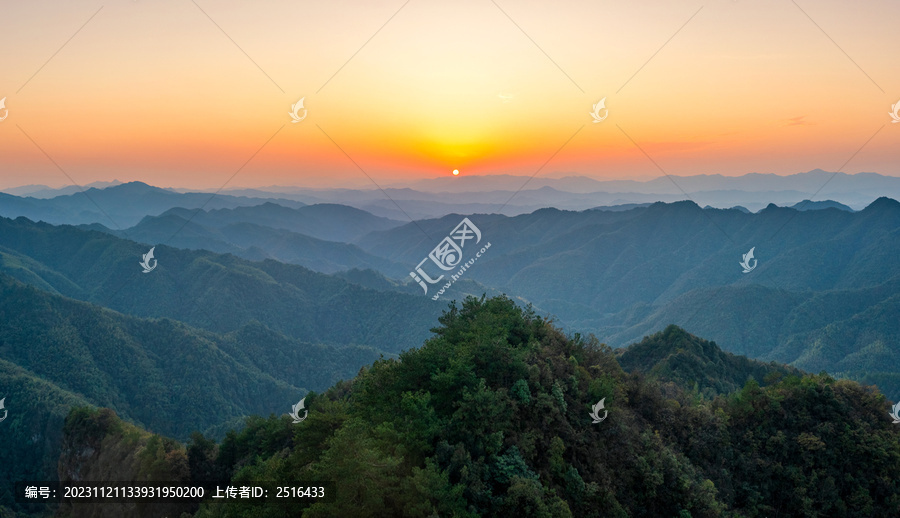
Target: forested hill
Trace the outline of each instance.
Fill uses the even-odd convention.
[[[337,481],[335,503],[299,504],[293,501],[205,503],[193,518],[302,516],[307,517],[381,516],[430,517],[632,517],[897,516],[900,511],[900,439],[887,414],[889,402],[876,390],[823,375],[787,375],[762,388],[752,377],[738,391],[709,398],[673,382],[623,370],[611,349],[581,336],[566,337],[547,321],[503,298],[470,299],[444,313],[432,339],[396,359],[380,360],[350,381],[306,398],[309,417],[295,426],[288,417],[252,418],[243,431],[229,434],[218,446],[198,435],[183,449],[192,480],[230,480],[240,486],[259,481]],[[716,346],[671,328],[644,343],[647,354],[632,354],[633,367],[650,370],[662,359],[699,345],[708,360],[721,355]],[[102,414],[83,414],[66,428],[67,436],[117,447],[123,444],[116,426],[93,427]],[[724,387],[758,366],[738,362],[721,373]],[[677,362],[668,362],[675,379],[689,380]],[[601,421],[592,423],[591,410],[601,399],[606,406],[596,412]],[[159,463],[160,472],[171,472],[176,466]],[[63,457],[59,466],[68,467],[74,459]],[[652,365],[639,365],[642,356]],[[164,458],[183,458],[176,452]]]
[[[169,319],[141,319],[36,289],[0,272],[0,396],[6,403],[0,430],[0,507],[10,503],[13,481],[53,479],[59,455],[63,420],[72,408],[87,405],[110,407],[125,419],[159,433],[185,441],[196,430],[205,431],[239,423],[243,416],[286,412],[309,388],[322,390],[341,379],[348,379],[380,356],[380,351],[358,346],[339,347],[305,343],[274,332],[256,321],[225,335],[209,332]]]
[[[29,370],[39,377],[85,397],[94,404],[116,408],[121,413],[155,430],[182,437],[197,427],[204,429],[223,417],[245,415],[294,396],[299,387],[278,381],[255,368],[237,361],[228,354],[229,345],[213,334],[200,332],[175,321],[150,321],[126,316],[88,304],[45,293],[0,274],[0,312],[6,325],[0,326],[0,358]],[[243,389],[236,387],[239,379]]]
[[[32,372],[0,358],[0,396],[4,401],[4,411],[0,412],[0,417],[5,417],[0,425],[0,518],[17,517],[6,507],[12,505],[14,483],[25,480],[52,480],[58,468],[64,421],[73,408],[89,405],[90,401],[53,383],[38,377]]]
[[[692,387],[708,396],[730,393],[739,389],[751,378],[760,383],[780,379],[786,375],[802,375],[800,370],[773,362],[767,364],[723,351],[715,343],[697,337],[672,324],[663,331],[645,338],[640,342],[616,351],[619,364],[627,371],[642,372],[665,381],[673,381],[684,387]]]

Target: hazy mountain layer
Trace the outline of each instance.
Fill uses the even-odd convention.
[[[14,218],[23,216],[35,221],[43,221],[56,224],[83,224],[100,223],[113,229],[122,229],[135,225],[146,215],[158,215],[173,207],[185,207],[191,209],[210,209],[257,205],[269,201],[275,201],[287,207],[301,207],[303,203],[285,199],[274,199],[239,197],[211,193],[180,193],[147,185],[141,182],[131,182],[104,188],[91,188],[72,194],[62,195],[47,199],[14,196],[0,192],[0,216]]]
[[[816,170],[792,175],[750,174],[734,177],[715,175],[675,176],[663,177],[644,182],[628,180],[604,181],[583,177],[548,178],[504,175],[468,176],[429,179],[380,189],[375,188],[351,189],[346,188],[316,189],[274,186],[256,189],[234,189],[199,193],[184,189],[160,189],[138,182],[119,185],[100,183],[82,193],[75,187],[43,191],[40,186],[7,189],[7,193],[35,197],[21,198],[0,195],[0,216],[14,217],[23,216],[55,223],[82,224],[99,223],[118,230],[133,226],[144,215],[158,215],[172,207],[216,209],[258,205],[269,201],[291,208],[308,204],[342,204],[364,210],[378,216],[400,221],[437,218],[450,214],[501,213],[514,216],[549,207],[565,210],[585,210],[593,207],[691,200],[702,206],[725,208],[741,206],[755,212],[772,203],[781,206],[795,206],[815,195],[817,199],[803,205],[812,211],[827,206],[862,209],[881,195],[900,199],[900,178],[871,173],[846,174]],[[341,240],[300,230],[304,234],[328,240]]]
[[[179,208],[171,209],[162,215],[173,214],[197,224],[212,228],[222,228],[237,224],[249,224],[294,232],[323,240],[346,243],[353,241],[374,231],[382,231],[399,226],[405,222],[375,216],[365,211],[348,206],[333,204],[318,204],[295,208],[286,207],[275,203],[268,202],[260,205],[203,211],[196,211]]]
[[[566,328],[580,332],[593,331],[609,345],[624,346],[673,322],[725,345],[728,350],[758,358],[789,363],[817,372],[823,369],[856,377],[894,372],[896,363],[885,363],[900,346],[896,329],[882,315],[897,314],[896,297],[900,291],[900,274],[895,265],[900,252],[900,204],[884,197],[857,214],[832,208],[807,212],[772,206],[755,215],[736,210],[701,209],[692,203],[659,204],[622,211],[571,212],[548,209],[512,218],[496,215],[475,215],[470,217],[493,247],[466,273],[467,278],[518,296],[557,317]],[[419,227],[437,237],[453,228],[461,216],[449,216],[372,234],[357,243],[371,253],[414,266],[440,239],[426,239]],[[744,274],[739,262],[752,247],[754,270]],[[830,345],[836,332],[841,334],[841,346]],[[896,379],[888,389],[900,391]]]
[[[0,270],[22,281],[69,297],[102,305],[121,312],[141,317],[170,318],[219,333],[231,332],[255,321],[285,335],[308,342],[364,345],[391,352],[413,347],[428,336],[427,325],[440,311],[438,303],[423,297],[394,291],[382,292],[365,288],[342,279],[274,261],[253,262],[226,255],[156,246],[155,252],[156,269],[145,274],[139,264],[148,247],[104,233],[21,220],[0,219]]]
[[[83,227],[107,232],[153,246],[162,242],[173,247],[197,250],[201,249],[221,253],[228,253],[253,261],[273,259],[286,263],[299,265],[323,273],[332,273],[358,268],[373,268],[395,278],[408,276],[408,268],[380,257],[369,254],[355,245],[319,239],[292,231],[245,222],[232,223],[219,227],[209,227],[201,225],[176,209],[159,216],[144,218],[141,223],[124,231],[111,230],[98,224]]]

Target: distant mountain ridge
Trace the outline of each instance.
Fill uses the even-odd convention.
[[[511,216],[532,212],[541,208],[553,207],[565,210],[583,210],[602,205],[645,204],[659,201],[672,202],[690,199],[702,206],[708,205],[719,208],[742,206],[756,212],[772,202],[782,206],[792,206],[815,194],[820,199],[832,198],[841,204],[861,209],[880,196],[900,198],[900,178],[872,173],[844,174],[817,170],[789,175],[761,174],[754,173],[738,176],[706,175],[662,177],[644,182],[631,180],[598,180],[586,177],[534,178],[502,174],[474,176],[443,177],[390,185],[381,190],[271,188],[280,195],[309,203],[326,201],[351,205],[379,215],[403,220],[407,213],[416,220],[438,217],[451,213],[492,213],[500,211]],[[235,190],[236,193],[259,196],[264,191]],[[406,214],[397,209],[395,202],[401,205]]]
[[[703,174],[687,176],[669,175],[646,181],[626,180],[601,180],[580,176],[568,176],[559,178],[537,177],[530,180],[528,176],[498,175],[444,177],[414,181],[404,186],[430,192],[468,192],[486,190],[516,190],[527,180],[529,189],[551,188],[572,193],[606,192],[613,193],[641,193],[674,194],[682,191],[693,192],[728,190],[741,190],[755,192],[778,190],[790,190],[814,192],[827,181],[827,185],[822,193],[839,192],[843,189],[863,189],[867,192],[877,192],[880,188],[896,192],[900,187],[900,178],[868,172],[852,174],[815,169],[810,171],[786,175],[751,173],[735,176],[727,176],[716,174]],[[890,195],[882,190],[881,195]]]
[[[323,240],[345,243],[350,243],[371,232],[387,230],[401,225],[409,221],[397,221],[373,215],[367,212],[350,206],[335,204],[317,204],[298,207],[286,207],[270,201],[256,205],[222,209],[196,211],[178,207],[170,209],[160,215],[161,217],[173,214],[195,223],[215,228],[221,228],[229,225],[249,223],[294,232]]]
[[[806,199],[790,207],[797,210],[821,210],[829,208],[834,208],[850,212],[855,212],[855,210],[848,206],[832,200],[813,201]]]
[[[782,206],[793,206],[815,195],[815,202],[828,199],[858,211],[882,195],[900,200],[900,178],[872,173],[845,174],[816,170],[803,173],[781,175],[752,173],[740,176],[704,175],[663,177],[647,181],[622,180],[606,181],[583,177],[548,178],[505,175],[442,177],[367,189],[312,189],[272,186],[256,189],[227,189],[213,197],[212,192],[198,193],[183,189],[160,189],[169,195],[164,203],[149,203],[130,194],[129,202],[133,207],[116,206],[116,201],[89,189],[86,195],[81,193],[45,200],[30,198],[6,198],[0,192],[0,216],[13,217],[22,216],[54,223],[81,224],[101,223],[110,228],[121,229],[135,225],[142,215],[158,215],[170,208],[178,207],[215,209],[257,205],[267,201],[290,207],[327,203],[349,205],[379,216],[401,221],[435,218],[454,213],[501,213],[512,216],[550,207],[566,210],[584,210],[600,206],[691,200],[700,205],[721,208],[741,206],[755,212],[772,203]],[[115,189],[139,183],[146,190],[154,189],[137,181],[100,190],[112,190],[110,194],[124,192]],[[22,194],[38,186],[6,190]]]
[[[83,187],[86,189],[93,188],[102,189],[108,187],[116,186],[122,184],[117,180],[109,182],[93,182],[85,185],[80,188],[74,185],[60,188],[54,188],[44,185],[29,185],[13,188],[2,189],[0,192],[19,196],[45,199],[58,196],[74,194],[81,191]]]
[[[43,199],[15,196],[0,192],[0,216],[14,218],[23,216],[35,221],[43,221],[55,224],[83,224],[100,223],[111,228],[120,229],[135,225],[145,216],[158,214],[175,207],[215,209],[257,205],[271,200],[287,207],[300,207],[305,204],[293,200],[237,197],[211,193],[179,193],[151,186],[141,182],[130,182],[100,189],[92,188],[72,194]]]

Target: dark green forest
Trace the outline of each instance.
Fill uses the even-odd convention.
[[[634,517],[897,516],[900,510],[900,441],[887,413],[889,402],[873,387],[737,357],[672,325],[618,355],[592,337],[567,336],[550,321],[504,297],[466,299],[460,306],[451,303],[426,343],[395,358],[379,360],[352,379],[306,397],[310,417],[296,425],[286,416],[253,417],[218,443],[197,432],[184,446],[159,436],[145,455],[156,463],[130,462],[118,472],[127,479],[149,480],[178,474],[179,480],[249,482],[330,480],[337,483],[336,502],[299,507],[292,502],[203,503],[200,508],[182,508],[183,517],[324,517],[437,516]],[[111,450],[123,450],[126,440],[149,443],[150,438],[135,439],[108,410],[79,409],[69,415],[65,427],[66,454],[60,459],[61,472],[80,458],[79,470],[89,470]],[[592,425],[590,408],[603,397],[609,417]]]
[[[246,416],[286,409],[310,389],[325,390],[338,380],[352,378],[361,366],[370,364],[383,355],[371,347],[310,344],[283,335],[253,321],[230,333],[219,334],[192,327],[174,320],[138,318],[43,291],[0,273],[0,393],[10,414],[0,429],[3,446],[0,451],[0,506],[11,502],[12,483],[19,480],[48,480],[56,477],[63,420],[73,407],[88,405],[114,408],[121,417],[148,430],[184,441],[196,430],[218,438]]]

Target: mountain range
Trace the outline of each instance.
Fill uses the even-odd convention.
[[[673,323],[726,345],[727,351],[878,384],[889,393],[900,392],[900,380],[893,367],[900,330],[880,316],[897,311],[897,277],[892,258],[898,255],[900,212],[897,202],[883,197],[857,213],[815,201],[784,209],[773,204],[755,214],[736,209],[702,209],[690,201],[578,211],[547,209],[512,217],[495,214],[470,215],[492,247],[443,298],[505,293],[555,317],[567,329],[594,333],[604,342],[619,348]],[[435,303],[415,297],[424,293],[408,274],[460,220],[460,214],[405,224],[346,206],[325,203],[291,208],[267,202],[247,207],[200,210],[175,207],[121,231],[95,224],[82,227],[145,242],[145,250],[90,233],[77,234],[64,228],[6,220],[0,244],[20,256],[12,273],[19,279],[135,316],[176,318],[194,326],[225,334],[255,319],[292,338],[315,343],[360,344],[395,353],[426,338],[409,331],[435,315]],[[323,326],[320,316],[334,308],[347,322],[357,304],[411,320],[392,329],[378,316],[345,326]],[[130,263],[155,245],[165,282],[141,285],[146,278]],[[745,275],[737,263],[752,247],[760,267]],[[266,279],[305,278],[276,284]],[[244,293],[269,293],[255,301]],[[349,271],[358,271],[355,281],[347,282]],[[386,308],[379,298],[395,297]],[[293,271],[283,262],[305,267]],[[302,317],[285,310],[294,306]]]
[[[147,216],[136,226],[121,230],[113,230],[98,223],[82,226],[82,228],[103,231],[125,238],[153,245],[164,243],[174,247],[207,250],[219,253],[228,253],[253,261],[272,259],[285,263],[296,264],[324,273],[333,273],[359,268],[373,268],[393,277],[404,277],[407,272],[405,266],[368,254],[350,242],[371,232],[396,227],[403,223],[374,216],[355,208],[341,205],[321,204],[290,208],[268,202],[257,206],[205,211],[176,208],[167,211],[158,216]]]
[[[570,211],[548,208],[522,215],[469,214],[482,236],[477,246],[492,245],[436,303],[408,274],[461,221],[461,213],[407,223],[338,204],[283,205],[266,199],[244,206],[173,208],[142,216],[134,226],[115,230],[96,221],[75,226],[0,217],[0,371],[6,373],[0,386],[10,413],[6,441],[17,446],[0,454],[9,481],[47,477],[59,459],[60,476],[102,473],[112,455],[123,455],[144,467],[134,443],[144,449],[227,477],[257,477],[280,462],[273,448],[303,457],[295,445],[332,452],[321,458],[297,458],[327,476],[360,468],[337,454],[357,444],[378,464],[392,465],[380,442],[403,444],[401,456],[428,475],[462,483],[459,469],[480,470],[495,484],[484,494],[471,479],[464,483],[468,509],[494,515],[516,509],[512,499],[492,508],[487,495],[511,491],[509,470],[565,495],[566,505],[576,509],[578,498],[545,467],[557,461],[534,454],[525,430],[545,429],[540,411],[492,428],[475,416],[481,400],[513,405],[536,400],[567,430],[580,430],[580,418],[564,410],[607,395],[608,408],[623,397],[640,402],[621,415],[628,423],[653,422],[670,434],[650,450],[686,456],[691,462],[672,472],[657,466],[649,472],[694,480],[690,494],[703,493],[700,470],[724,496],[702,500],[707,511],[751,505],[763,510],[767,489],[734,489],[729,479],[751,480],[736,463],[725,476],[686,437],[693,433],[716,434],[726,423],[705,428],[690,420],[716,421],[702,409],[712,400],[740,424],[750,418],[744,401],[789,398],[798,409],[807,406],[802,385],[823,393],[839,388],[830,404],[844,421],[856,404],[870,421],[883,414],[884,397],[850,382],[803,374],[818,371],[876,386],[889,395],[900,392],[900,275],[893,263],[900,250],[900,202],[881,197],[859,211],[815,201],[759,210],[701,208],[691,201]],[[511,438],[483,464],[449,461],[448,449],[405,428],[461,427],[468,424]],[[305,395],[329,425],[314,432],[334,445],[294,438],[292,424],[280,416]],[[599,466],[587,468],[577,447],[568,464],[609,493],[602,500],[636,512],[635,487],[610,485]],[[813,451],[829,432],[801,419],[789,428],[767,420],[770,431]],[[363,387],[371,383],[405,417],[397,422]],[[515,486],[538,499],[527,505],[562,506],[535,486]],[[686,409],[674,428],[657,420],[674,402]],[[343,426],[347,421],[382,423],[374,437]],[[138,264],[152,246],[157,265],[146,274]],[[386,475],[397,492],[414,471]],[[538,331],[536,314],[549,316],[558,331]],[[742,457],[756,444],[718,444]],[[511,298],[468,299],[462,307],[446,302],[484,293]],[[624,471],[641,469],[618,457],[603,460]],[[523,353],[532,339],[546,342],[547,351]],[[755,262],[746,274],[739,263],[752,248]],[[584,361],[593,370],[582,388],[578,368]],[[475,374],[494,381],[490,392],[479,390]],[[682,510],[701,501],[684,495],[676,497]],[[142,191],[146,186],[122,184],[105,190]],[[160,473],[188,473],[161,460]],[[558,449],[551,436],[542,436],[539,448]],[[462,450],[477,456],[484,445],[467,444]],[[771,462],[799,462],[801,451]],[[527,363],[504,372],[510,357]],[[461,413],[446,415],[435,409],[457,406]],[[217,516],[215,508],[201,508],[198,516]],[[432,495],[433,505],[457,505]],[[794,509],[781,494],[778,509]],[[427,472],[429,461],[447,473]],[[0,507],[12,496],[0,491]],[[466,244],[461,260],[474,253]]]
[[[422,323],[432,320],[439,312],[438,307],[422,297],[396,291],[380,292],[298,266],[272,261],[252,262],[229,255],[159,246],[154,250],[159,267],[149,274],[144,274],[138,264],[147,247],[105,233],[32,222],[24,218],[13,220],[0,217],[0,271],[45,290],[142,318],[169,318],[218,333],[232,332],[253,321],[261,322],[271,329],[297,339],[317,343],[364,345],[395,353],[421,342],[428,334]]]
[[[900,178],[872,173],[845,174],[816,169],[809,172],[785,175],[751,173],[739,176],[705,175],[683,176],[670,175],[643,182],[630,180],[598,180],[581,176],[554,178],[502,175],[444,177],[384,185],[384,190],[318,189],[314,190],[291,187],[269,187],[258,190],[236,189],[227,192],[236,195],[262,197],[285,197],[307,203],[337,203],[349,205],[383,216],[398,220],[437,218],[452,213],[501,213],[512,216],[550,207],[566,210],[584,210],[595,206],[652,203],[658,201],[671,202],[689,200],[703,206],[709,205],[716,208],[745,207],[755,212],[772,203],[781,206],[791,206],[811,198],[819,201],[830,199],[857,210],[863,208],[880,196],[900,199]]]
[[[257,189],[234,188],[202,192],[175,188],[161,189],[138,182],[121,183],[113,182],[92,184],[84,189],[69,187],[56,190],[35,186],[5,189],[8,195],[0,194],[0,216],[13,217],[21,216],[53,223],[76,224],[100,223],[117,231],[133,226],[144,216],[157,216],[174,207],[212,209],[259,205],[268,202],[294,208],[308,204],[341,204],[364,210],[378,216],[404,222],[441,217],[450,214],[500,213],[511,216],[530,213],[546,207],[579,211],[595,207],[690,200],[700,205],[718,208],[744,207],[755,212],[773,203],[780,206],[792,206],[812,198],[814,203],[806,208],[817,208],[816,203],[827,200],[859,211],[880,196],[900,199],[900,178],[870,173],[847,174],[817,170],[789,175],[759,174],[754,173],[733,177],[717,175],[667,176],[644,182],[629,180],[603,181],[585,177],[548,178],[506,175],[466,176],[430,179],[369,189],[313,189],[273,186]]]
[[[35,221],[42,221],[55,224],[83,224],[100,223],[111,228],[120,229],[135,225],[146,215],[156,215],[175,207],[194,209],[231,208],[261,204],[270,201],[276,201],[287,207],[299,207],[305,204],[293,200],[238,197],[204,192],[180,193],[147,185],[141,182],[131,182],[103,188],[93,187],[70,194],[63,194],[49,198],[22,197],[0,192],[0,216],[13,218],[23,216]]]
[[[898,340],[896,326],[883,315],[898,314],[897,297],[900,278],[894,258],[900,253],[900,203],[882,197],[857,213],[834,209],[806,211],[771,206],[753,215],[738,210],[702,209],[692,202],[664,203],[622,211],[591,211],[573,212],[547,209],[511,218],[499,215],[470,215],[492,247],[466,274],[466,278],[515,296],[552,315],[567,329],[595,333],[602,341],[616,347],[625,346],[673,322],[722,344],[731,352],[786,363],[817,372],[825,370],[884,384],[884,390],[900,391],[893,373]],[[439,239],[428,242],[421,230],[436,236],[453,228],[460,216],[449,216],[370,234],[356,243],[369,253],[399,263],[416,264]],[[755,270],[744,274],[738,262],[753,248]]]

